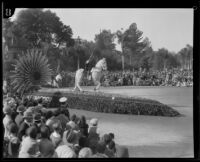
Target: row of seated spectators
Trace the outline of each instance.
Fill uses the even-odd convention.
[[[104,83],[101,83],[105,86],[125,86],[129,85],[138,86],[192,86],[193,84],[193,70],[184,70],[176,69],[172,69],[170,70],[166,70],[160,71],[158,70],[150,71],[140,70],[132,72],[131,71],[121,72],[122,71],[116,72],[108,72],[107,76],[106,74],[102,82]]]
[[[60,107],[55,110],[50,110],[46,108],[42,105],[42,98],[38,99],[32,104],[24,102],[24,98],[20,100],[20,97],[14,97],[9,94],[4,98],[4,104],[3,108],[4,116],[3,120],[4,130],[4,148],[3,150],[5,158],[107,158],[124,157],[128,157],[128,149],[119,145],[115,144],[115,137],[113,133],[109,132],[106,134],[101,135],[98,130],[99,130],[98,123],[98,118],[93,118],[87,121],[85,116],[78,117],[76,114],[70,114],[68,109],[67,98],[63,97],[59,100],[60,102]]]

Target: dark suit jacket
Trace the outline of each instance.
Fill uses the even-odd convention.
[[[20,126],[19,128],[18,135],[19,140],[22,141],[22,138],[25,134],[26,136],[26,131],[29,127],[29,125],[23,121]]]

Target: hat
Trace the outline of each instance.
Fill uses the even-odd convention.
[[[41,121],[41,114],[39,113],[37,113],[33,115],[34,122],[35,121]]]
[[[88,158],[92,156],[92,150],[90,148],[86,147],[82,148],[79,152],[79,153],[78,157],[81,158]]]
[[[33,116],[31,111],[25,111],[24,114],[24,116],[22,117],[27,118],[32,118]]]
[[[20,104],[17,108],[17,112],[24,112],[26,110],[25,106],[21,105]]]
[[[5,114],[7,114],[12,112],[11,106],[6,104],[5,104],[3,108],[4,115]]]
[[[76,126],[75,122],[71,121],[70,121],[66,124],[69,125],[73,130]]]
[[[96,126],[98,123],[98,119],[94,118],[90,120],[90,124],[94,126]]]
[[[63,103],[61,102],[66,102],[67,100],[67,98],[65,97],[63,97],[59,99],[59,102]]]
[[[28,111],[33,113],[35,108],[34,106],[29,106],[31,107],[28,107],[27,111]]]

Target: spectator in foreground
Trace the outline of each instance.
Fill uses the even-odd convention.
[[[54,146],[52,142],[51,142],[49,138],[50,134],[49,128],[47,126],[43,126],[40,128],[41,138],[41,139],[39,143],[39,150],[41,154],[41,158],[55,158],[56,156]]]
[[[92,150],[90,148],[86,147],[83,148],[79,151],[78,158],[91,158],[92,156]]]
[[[23,119],[23,114],[26,109],[24,105],[19,105],[17,108],[18,115],[16,116],[15,121],[19,129],[21,123],[23,122],[24,118]]]
[[[55,148],[56,148],[62,139],[61,134],[62,134],[61,125],[61,124],[58,120],[57,122],[53,124],[53,131],[50,136],[50,138]]]
[[[106,144],[104,142],[100,141],[97,143],[96,149],[96,153],[91,157],[96,158],[108,158],[108,157],[105,153],[106,148]]]
[[[10,125],[9,123],[9,128],[8,128],[10,133],[9,138],[8,150],[8,154],[10,158],[16,158],[18,157],[20,142],[17,136],[18,131],[18,127],[17,126],[13,121]]]
[[[29,127],[33,124],[33,115],[31,111],[26,110],[24,113],[24,120],[21,124],[19,128],[18,137],[21,142],[23,140],[21,139],[27,135],[26,133],[28,132],[26,132]]]
[[[21,148],[19,154],[19,158],[35,158],[39,157],[40,154],[39,150],[39,146],[36,139],[37,135],[37,128],[34,126],[30,126],[32,127],[28,128],[27,134],[28,136],[24,138],[21,144]]]
[[[87,137],[88,137],[88,129],[89,127],[86,121],[86,120],[85,116],[81,116],[81,119],[79,125],[78,125],[80,129],[80,131],[82,135],[82,136]]]

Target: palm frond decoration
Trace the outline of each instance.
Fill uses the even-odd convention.
[[[14,69],[13,74],[11,77],[11,83],[13,87],[13,90],[22,95],[25,93],[30,93],[36,91],[43,85],[51,80],[52,71],[49,67],[48,60],[38,49],[30,49],[32,50],[27,50],[27,53],[23,53],[21,57],[17,60],[15,65],[15,71]]]

